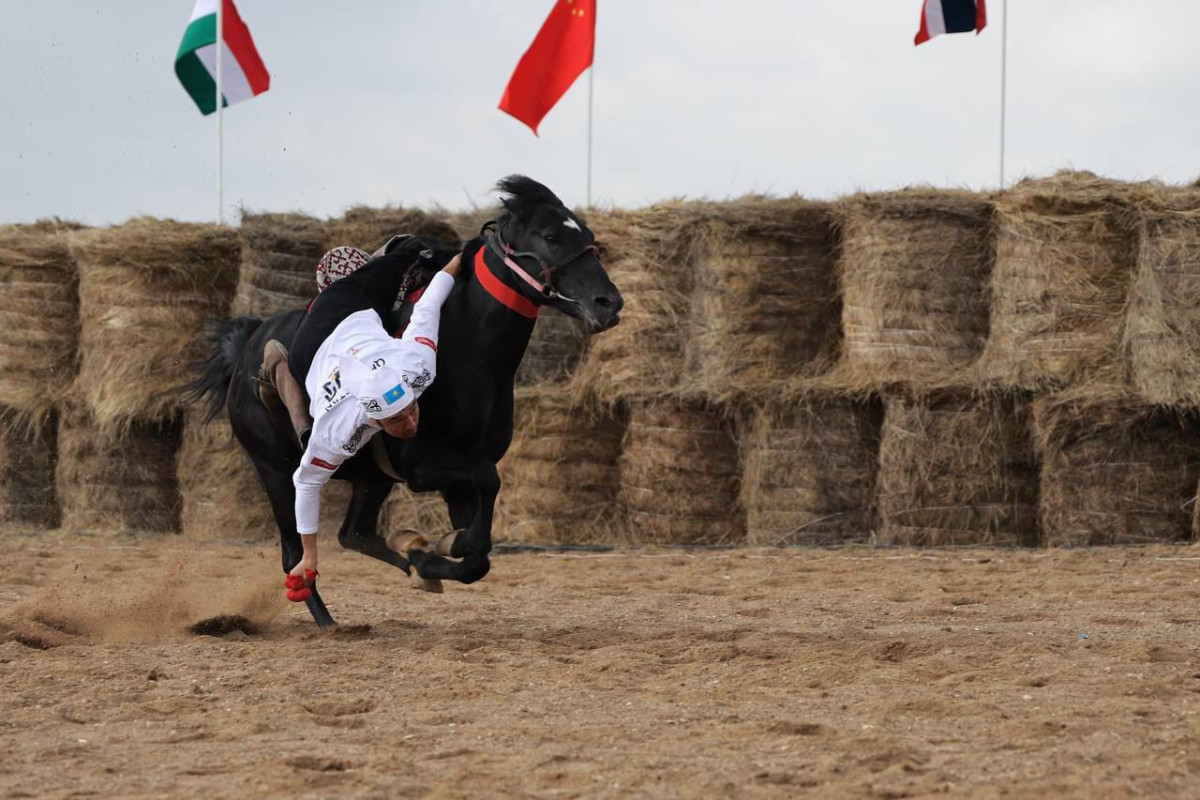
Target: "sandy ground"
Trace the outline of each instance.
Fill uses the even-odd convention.
[[[342,627],[319,634],[303,610],[284,601],[274,547],[7,536],[0,627],[0,796],[579,797],[1133,797],[1200,797],[1200,547],[1084,551],[916,550],[635,550],[604,554],[499,554],[486,581],[435,595],[413,591],[400,573],[356,554],[324,553],[322,589]],[[199,637],[186,627],[216,614],[243,614],[259,632]]]

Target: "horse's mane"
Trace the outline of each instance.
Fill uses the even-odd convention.
[[[497,183],[496,188],[502,195],[501,201],[506,211],[518,217],[527,217],[534,207],[546,204],[563,206],[562,201],[546,186],[524,175],[511,175],[502,179]]]

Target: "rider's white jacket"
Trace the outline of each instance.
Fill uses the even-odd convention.
[[[306,377],[313,426],[307,448],[293,478],[296,496],[295,513],[298,533],[312,534],[318,531],[321,490],[342,462],[356,454],[381,428],[369,418],[349,388],[343,387],[339,364],[342,358],[349,356],[368,366],[375,357],[392,356],[397,352],[396,342],[383,327],[375,311],[368,309],[351,314],[337,326],[317,351]],[[454,285],[453,276],[439,271],[416,303],[401,341],[436,350],[441,308]],[[432,381],[431,374],[422,388]]]

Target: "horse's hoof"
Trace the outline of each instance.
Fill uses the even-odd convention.
[[[421,578],[414,569],[410,577],[412,587],[419,590],[434,593],[443,593],[444,589],[441,579],[429,579]]]
[[[403,555],[416,550],[422,550],[428,547],[428,542],[418,533],[414,531],[402,531],[388,536],[386,540],[387,546],[393,551]]]
[[[435,550],[436,554],[443,557],[452,557],[452,548],[460,531],[453,531],[440,538],[436,545]]]

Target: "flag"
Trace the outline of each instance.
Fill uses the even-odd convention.
[[[924,0],[920,25],[914,44],[919,45],[935,36],[945,33],[980,32],[987,26],[985,0]]]
[[[256,49],[248,29],[241,19],[232,0],[197,0],[176,57],[175,73],[202,113],[207,115],[216,110],[216,48],[217,2],[223,2],[222,11],[223,34],[222,49],[222,94],[226,107],[267,91],[270,83],[269,75]]]
[[[504,92],[498,108],[529,126],[536,135],[540,122],[584,70],[592,65],[594,46],[596,0],[556,0],[555,4],[533,42],[519,62]]]

